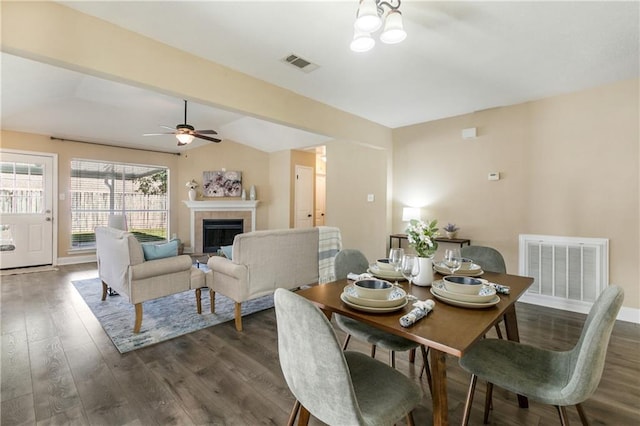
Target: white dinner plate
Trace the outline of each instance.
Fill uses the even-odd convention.
[[[364,306],[356,304],[352,302],[348,299],[346,294],[343,292],[340,297],[342,301],[350,307],[354,309],[366,312],[373,313],[387,313],[402,309],[407,305],[408,301],[406,297],[403,303],[397,306],[392,307],[380,308]]]
[[[469,276],[473,277],[480,276],[485,272],[481,269],[477,269],[465,270],[458,269],[455,274],[458,275]],[[437,264],[434,264],[435,271],[443,275],[451,275],[451,271],[447,267],[443,267]]]
[[[494,299],[496,292],[494,288],[485,285],[480,295],[457,293],[446,290],[445,283],[441,280],[433,281],[432,287],[435,293],[443,297],[463,302],[476,303],[487,303]]]
[[[390,280],[405,280],[401,273],[394,271],[388,271],[382,270],[374,266],[370,266],[370,267],[367,271],[375,277]]]
[[[398,287],[394,288],[387,299],[379,300],[358,297],[357,290],[353,284],[349,284],[344,289],[344,293],[351,302],[363,306],[381,308],[396,307],[406,301],[407,294],[402,288]]]
[[[433,285],[430,289],[435,298],[443,302],[454,306],[468,308],[477,309],[481,309],[488,308],[494,306],[500,302],[500,298],[496,295],[491,301],[484,303],[476,303],[464,302],[447,298],[442,296],[437,293],[437,289],[435,291]]]

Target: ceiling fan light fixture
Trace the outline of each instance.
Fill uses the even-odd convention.
[[[350,45],[350,49],[355,52],[365,52],[371,50],[375,45],[375,41],[369,33],[356,30],[354,34],[354,37]]]
[[[407,34],[403,28],[402,15],[399,10],[391,10],[387,15],[383,32],[381,33],[380,38],[381,41],[387,44],[394,44],[402,42],[406,38]]]
[[[360,4],[358,9],[357,16],[354,26],[358,31],[369,33],[376,31],[381,27],[382,21],[378,13],[378,9],[376,0],[360,0]]]
[[[186,133],[180,133],[176,134],[177,141],[178,140],[180,145],[184,145],[189,144],[194,140],[194,136],[192,134]]]

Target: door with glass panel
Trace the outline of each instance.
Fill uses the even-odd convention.
[[[50,156],[2,152],[0,156],[0,269],[53,264],[53,172],[54,158]]]

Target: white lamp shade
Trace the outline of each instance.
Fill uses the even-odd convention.
[[[188,144],[190,143],[194,140],[194,136],[190,134],[186,133],[179,133],[175,135],[177,136],[176,137],[181,144]]]
[[[357,13],[357,17],[354,26],[358,31],[370,33],[376,31],[381,27],[382,21],[378,14],[377,6],[375,0],[361,0],[359,8]]]
[[[384,30],[380,36],[381,41],[387,44],[394,44],[402,42],[406,37],[407,35],[403,28],[402,16],[400,12],[401,11],[393,10],[386,15]]]
[[[420,219],[420,208],[404,207],[403,210],[402,216],[402,220],[403,222],[407,222],[413,219]]]
[[[375,41],[370,34],[365,32],[361,32],[356,30],[354,36],[353,40],[350,45],[350,49],[355,52],[365,52],[370,50],[375,46]]]

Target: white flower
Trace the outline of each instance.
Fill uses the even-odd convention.
[[[199,186],[198,185],[197,182],[195,182],[192,178],[192,180],[187,182],[185,186],[190,189],[194,189]]]

